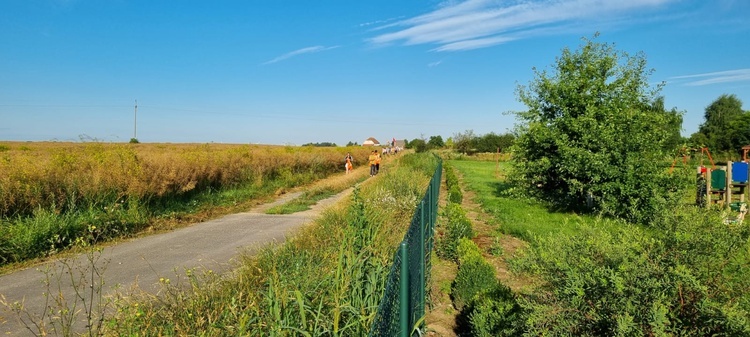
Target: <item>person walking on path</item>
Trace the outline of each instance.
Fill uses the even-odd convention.
[[[375,175],[377,175],[378,174],[381,160],[381,156],[376,150],[375,155],[376,156],[375,163]]]
[[[345,160],[346,161],[345,166],[346,174],[349,174],[352,170],[353,165],[352,167],[353,158],[350,153],[347,153]]]
[[[377,173],[376,170],[377,150],[373,150],[375,151],[372,151],[368,158],[370,167],[370,175],[371,177],[375,175]]]

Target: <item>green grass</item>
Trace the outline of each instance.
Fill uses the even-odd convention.
[[[285,204],[273,207],[269,209],[264,213],[268,214],[291,214],[308,210],[319,201],[332,196],[337,192],[330,188],[326,188],[324,189],[319,189],[303,193],[302,195]]]
[[[551,211],[544,203],[531,199],[515,196],[509,190],[513,187],[503,179],[509,170],[509,164],[500,162],[499,168],[495,162],[482,161],[456,160],[449,163],[462,174],[464,186],[469,190],[475,193],[475,202],[481,205],[482,210],[492,216],[500,232],[518,237],[528,241],[533,241],[535,237],[540,237],[561,234],[565,235],[577,233],[581,224],[598,222],[595,216],[583,215]]]

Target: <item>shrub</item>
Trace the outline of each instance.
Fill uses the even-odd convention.
[[[446,223],[443,229],[443,234],[439,239],[436,249],[437,255],[444,259],[457,260],[457,247],[461,238],[470,238],[474,236],[472,225],[465,212],[459,204],[452,203],[448,203],[444,210],[444,216]]]
[[[453,299],[454,306],[460,310],[471,304],[475,297],[492,289],[497,286],[497,281],[494,267],[484,260],[477,246],[470,239],[462,238],[459,244],[459,252],[464,255],[459,254],[459,268],[451,292]]]
[[[523,313],[512,292],[508,287],[498,282],[496,287],[484,295],[477,298],[469,309],[467,314],[469,322],[470,336],[483,337],[508,336],[516,336],[521,335],[524,320]]]
[[[469,238],[460,238],[456,249],[457,257],[457,261],[459,266],[468,262],[469,261],[482,259],[482,255],[480,250],[478,246]]]
[[[462,203],[463,199],[463,194],[460,188],[459,187],[454,185],[449,189],[448,196],[448,200],[453,203],[460,204]]]
[[[718,216],[697,208],[685,207],[668,214],[659,224],[661,231],[647,232],[639,227],[625,224],[606,230],[597,226],[582,224],[580,235],[542,238],[523,258],[513,261],[513,266],[540,278],[544,285],[519,301],[528,314],[525,327],[531,335],[699,335],[750,335],[750,284],[746,276],[750,270],[747,254],[750,230],[745,226],[735,228],[725,225]]]

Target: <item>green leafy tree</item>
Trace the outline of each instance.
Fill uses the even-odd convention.
[[[418,153],[424,152],[428,150],[428,146],[426,142],[422,139],[415,139],[410,142],[408,147],[406,148],[412,148]]]
[[[640,222],[650,222],[669,200],[671,179],[659,165],[664,159],[665,143],[673,133],[679,114],[653,108],[658,104],[657,95],[663,85],[650,88],[648,78],[652,71],[646,68],[646,57],[640,53],[633,55],[615,50],[613,45],[584,39],[584,43],[574,52],[565,47],[550,72],[534,69],[535,77],[527,86],[520,85],[516,91],[520,101],[528,107],[527,111],[515,112],[521,122],[516,131],[518,137],[515,142],[515,180],[540,197],[566,209],[587,209]]]
[[[733,151],[737,153],[740,153],[743,146],[750,144],[750,112],[747,111],[733,121],[730,125],[728,129],[731,139],[731,147],[728,151]]]
[[[670,110],[666,110],[664,101],[664,97],[658,97],[651,106],[654,113],[667,115],[669,124],[665,125],[668,131],[668,137],[664,140],[663,147],[666,152],[673,152],[684,144],[685,140],[681,135],[683,120],[682,116],[684,112],[678,111],[675,107]]]
[[[458,133],[454,135],[453,139],[454,143],[454,147],[457,151],[465,154],[469,154],[474,152],[474,140],[476,137],[473,130],[467,130],[463,133]]]
[[[431,136],[428,141],[427,144],[428,144],[430,148],[436,149],[445,147],[445,143],[440,135],[436,135],[438,136]]]
[[[493,133],[489,133],[482,136],[475,138],[473,142],[475,148],[477,152],[497,152],[498,150],[503,151],[507,150],[513,143],[515,137],[511,134],[506,134],[500,135]]]
[[[454,146],[455,145],[452,137],[448,137],[445,142],[445,147],[449,148],[453,148]]]
[[[745,144],[739,145],[734,143],[735,139],[742,137],[740,133],[747,129],[747,125],[742,124],[748,120],[743,117],[742,102],[734,95],[729,95],[723,94],[706,108],[704,116],[704,122],[699,128],[699,132],[705,135],[708,143],[706,145],[710,147],[712,151],[719,152],[734,151]]]

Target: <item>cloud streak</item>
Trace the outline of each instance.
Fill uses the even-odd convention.
[[[305,54],[316,53],[333,49],[340,47],[338,46],[332,46],[328,47],[322,46],[313,46],[299,49],[282,55],[275,58],[271,60],[264,62],[263,65],[267,65],[275,63],[297,56]]]
[[[737,82],[750,81],[750,68],[743,69],[740,69],[716,72],[679,76],[671,77],[670,80],[686,80],[688,81],[682,85],[691,86],[701,86],[722,83]]]
[[[375,45],[399,44],[404,45],[437,45],[432,51],[457,51],[489,47],[515,40],[541,35],[558,34],[562,31],[569,31],[570,27],[589,28],[595,25],[627,24],[637,20],[643,20],[643,12],[663,10],[667,5],[682,0],[634,0],[620,1],[598,0],[517,0],[511,1],[489,0],[465,0],[445,3],[435,10],[425,14],[377,27],[371,31],[380,33],[367,41]]]

